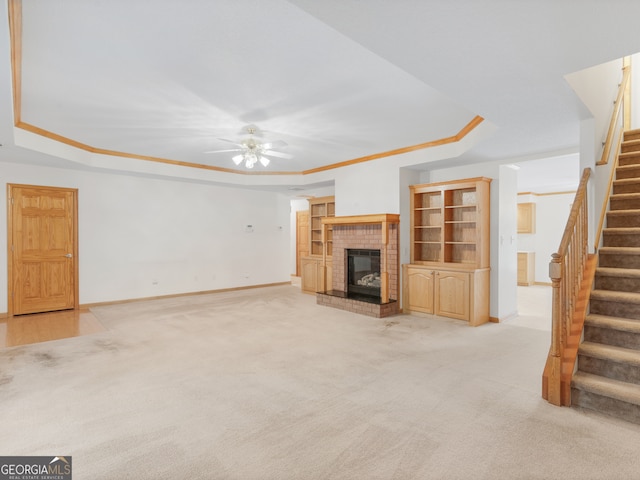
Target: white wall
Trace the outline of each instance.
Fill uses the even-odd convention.
[[[373,161],[363,164],[344,167],[336,172],[335,181],[336,216],[346,216],[388,213],[395,214],[400,214],[400,183],[399,178],[400,170],[393,162],[383,161]]]
[[[80,300],[82,304],[282,282],[290,281],[290,202],[286,197],[274,193],[120,175],[58,169],[3,163],[0,181],[6,192],[6,183],[55,186],[79,189],[79,234]],[[2,195],[0,209],[0,292],[7,292],[6,223],[6,196]],[[7,299],[4,294],[0,298],[0,312],[7,312]]]
[[[596,162],[600,160],[603,150],[603,143],[606,139],[620,82],[622,78],[622,58],[592,67],[566,76],[567,80],[587,109],[589,114],[582,119],[580,125],[580,177],[584,168],[592,168],[592,173],[587,190],[589,205],[588,215],[589,235],[588,239],[590,250],[593,251],[595,236],[603,201],[607,192],[612,163],[596,167]]]
[[[578,184],[576,186],[577,189],[584,170],[589,168],[591,172],[587,186],[587,198],[588,248],[590,252],[594,252],[595,233],[597,229],[602,202],[606,191],[608,187],[608,181],[613,165],[612,161],[602,166],[596,166],[596,151],[592,141],[595,129],[595,118],[589,118],[581,121],[580,126],[580,146],[579,169],[577,173]],[[600,149],[598,154],[601,155]]]
[[[498,288],[497,318],[501,320],[517,315],[517,207],[517,171],[510,165],[500,165],[499,170],[498,194],[499,210],[497,255],[498,259],[496,280]]]
[[[565,193],[538,195],[518,195],[518,203],[532,202],[536,204],[536,213],[535,234],[518,234],[518,251],[535,251],[535,282],[551,284],[548,271],[548,267],[552,254],[557,252],[569,215],[576,192]]]
[[[420,177],[420,171],[405,168],[400,170],[400,204],[401,208],[399,234],[400,232],[400,248],[399,252],[401,265],[406,263],[410,263],[411,257],[410,247],[411,223],[411,219],[410,206],[411,202],[409,186],[422,183]]]
[[[566,79],[578,96],[594,120],[591,142],[593,142],[595,154],[599,158],[602,152],[602,142],[605,141],[618,90],[618,85],[622,78],[622,58],[567,75]],[[584,149],[584,145],[580,146]]]

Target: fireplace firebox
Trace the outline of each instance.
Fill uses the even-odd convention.
[[[347,291],[348,295],[362,295],[379,299],[381,295],[380,256],[380,250],[366,249],[346,249],[347,255]]]

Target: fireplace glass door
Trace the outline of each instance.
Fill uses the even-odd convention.
[[[348,270],[347,293],[362,295],[373,297],[381,297],[380,258],[380,250],[358,249],[347,249],[347,264]]]

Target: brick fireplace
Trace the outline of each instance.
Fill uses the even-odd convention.
[[[333,290],[323,290],[317,293],[317,303],[323,305],[380,318],[398,314],[399,278],[399,215],[389,214],[374,215],[328,217],[322,220],[324,238],[332,237],[333,253],[333,267],[331,275]],[[379,277],[380,297],[355,294],[350,293],[348,286],[348,250],[380,251],[380,268]],[[322,262],[326,273],[326,253]]]

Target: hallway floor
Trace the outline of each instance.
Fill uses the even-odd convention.
[[[104,327],[88,309],[72,310],[15,316],[0,320],[0,348],[31,344],[97,333],[104,331]]]

